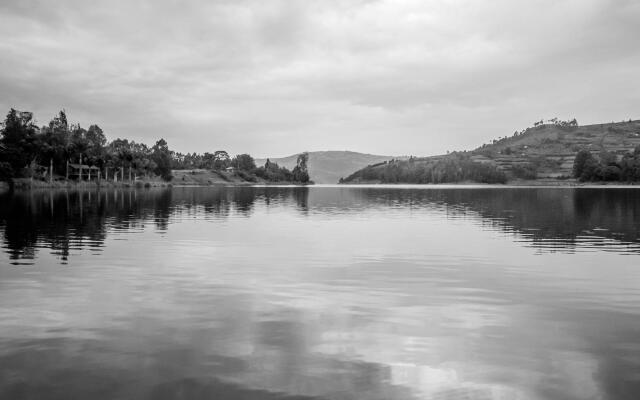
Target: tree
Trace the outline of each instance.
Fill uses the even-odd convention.
[[[20,112],[12,108],[7,115],[0,131],[0,144],[4,147],[2,150],[2,161],[7,164],[3,166],[4,174],[17,174],[34,161],[37,155],[38,144],[37,143],[37,134],[38,130],[33,121],[33,115],[29,112]]]
[[[309,182],[309,176],[307,166],[309,156],[308,152],[304,152],[297,156],[297,164],[292,171],[294,180],[298,182],[305,183]]]
[[[250,171],[255,170],[256,166],[254,159],[248,154],[241,154],[235,156],[231,162],[233,166],[237,169],[241,171]]]
[[[86,155],[91,165],[96,165],[101,167],[104,165],[105,147],[107,140],[101,128],[96,125],[91,125],[85,133],[86,149]]]
[[[620,178],[629,181],[640,181],[640,146],[637,146],[632,153],[628,153],[623,156],[621,163],[622,177]]]
[[[164,180],[169,181],[172,179],[171,168],[171,156],[167,142],[163,139],[159,139],[156,143],[152,148],[151,159],[155,162],[156,166],[154,171],[157,175],[161,176]]]
[[[596,181],[601,180],[602,176],[602,166],[595,157],[591,157],[586,160],[583,171],[579,179],[582,181]]]
[[[214,154],[207,152],[206,152],[202,155],[201,160],[201,168],[210,169],[214,169],[215,158]]]
[[[213,159],[214,157],[213,167],[214,169],[219,170],[227,168],[230,164],[231,159],[229,155],[226,151],[220,150],[214,152]]]
[[[574,160],[573,169],[573,174],[574,178],[580,179],[582,177],[586,167],[588,164],[592,164],[592,161],[596,161],[594,157],[589,150],[581,149],[577,154]]]
[[[617,165],[617,158],[615,154],[615,153],[609,151],[603,150],[599,153],[600,162],[603,166],[616,165]]]
[[[80,142],[84,140],[84,136],[79,126],[72,126],[70,130],[65,111],[61,110],[58,115],[51,120],[48,126],[43,127],[39,136],[38,152],[38,156],[42,163],[48,164],[50,160],[53,161],[55,171],[61,172],[65,170],[67,160],[71,159],[77,162],[85,147]]]

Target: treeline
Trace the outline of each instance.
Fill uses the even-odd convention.
[[[108,142],[102,129],[97,125],[91,125],[87,130],[78,124],[69,124],[65,111],[61,111],[47,125],[39,127],[34,121],[32,113],[10,109],[0,129],[0,180],[9,181],[17,178],[64,179],[78,177],[77,173],[69,175],[69,166],[81,168],[79,179],[83,178],[82,167],[94,172],[93,178],[97,177],[98,171],[105,177],[109,179],[119,172],[124,176],[124,172],[135,177],[151,177],[158,176],[167,181],[172,179],[172,169],[192,169],[229,170],[246,180],[255,181],[259,177],[268,181],[287,181],[305,183],[310,182],[307,168],[308,154],[299,155],[297,166],[291,171],[268,161],[265,166],[257,167],[252,157],[246,153],[231,158],[227,152],[222,150],[200,154],[192,153],[184,154],[170,150],[165,139],[160,139],[152,146],[120,138]]]
[[[640,181],[640,145],[631,152],[624,154],[620,160],[614,153],[606,151],[601,151],[596,157],[588,150],[584,149],[579,151],[575,158],[573,168],[573,176],[581,181],[622,181],[620,182]]]
[[[226,169],[231,169],[233,173],[245,180],[251,182],[257,182],[259,178],[269,182],[280,182],[311,183],[308,171],[308,162],[309,156],[307,151],[298,155],[296,166],[291,170],[281,166],[267,159],[264,166],[257,166],[253,157],[248,154],[241,154],[219,164],[214,161],[213,167],[208,167],[207,164],[199,164],[204,168],[215,170]]]
[[[438,183],[451,183],[467,181],[486,183],[507,183],[507,177],[505,173],[493,165],[475,162],[471,160],[468,154],[454,152],[442,158],[436,159],[417,160],[413,157],[408,160],[399,161],[395,160],[366,167],[339,181],[345,183],[363,181],[377,181],[383,183],[413,183],[417,184]]]
[[[54,177],[68,177],[69,164],[94,167],[100,171],[110,171],[115,174],[119,170],[125,169],[138,176],[159,176],[166,180],[171,180],[171,154],[166,141],[162,138],[150,147],[143,143],[138,143],[124,139],[118,139],[108,142],[102,129],[97,125],[91,125],[87,130],[78,124],[69,124],[65,111],[61,111],[47,125],[40,127],[36,125],[31,112],[23,112],[11,109],[4,120],[0,134],[0,180],[10,180],[16,178],[44,178],[52,165]]]

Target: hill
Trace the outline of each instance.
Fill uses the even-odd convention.
[[[337,183],[341,178],[349,175],[356,171],[369,165],[393,159],[394,157],[390,156],[374,155],[348,151],[317,151],[313,152],[309,152],[309,157],[308,168],[310,177],[315,183],[326,184],[330,184]],[[270,161],[276,163],[281,166],[291,169],[296,165],[297,154],[281,158],[270,158]],[[256,165],[263,165],[267,159],[255,159]]]
[[[636,146],[640,146],[640,120],[631,121],[580,126],[566,126],[555,124],[546,124],[526,129],[511,136],[499,139],[492,144],[484,145],[474,150],[471,158],[478,162],[486,162],[497,166],[502,170],[514,177],[522,174],[522,169],[528,169],[535,173],[535,178],[554,178],[571,177],[573,164],[576,155],[582,148],[596,154],[606,151],[613,154],[618,161],[627,153],[632,152]]]
[[[577,153],[584,149],[612,160],[618,162],[640,145],[640,120],[580,126],[573,122],[556,121],[549,124],[536,123],[536,126],[515,133],[509,137],[503,137],[470,151],[454,152],[450,154],[429,157],[415,158],[406,161],[384,162],[364,168],[347,177],[344,183],[373,182],[398,182],[431,183],[456,182],[467,180],[496,183],[504,181],[542,179],[547,180],[572,179],[573,165]]]

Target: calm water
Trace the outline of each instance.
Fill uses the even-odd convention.
[[[640,189],[452,188],[369,187],[247,188],[185,188],[91,192],[34,192],[0,196],[0,399],[608,399],[640,399]]]

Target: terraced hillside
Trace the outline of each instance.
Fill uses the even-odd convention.
[[[493,143],[479,147],[471,152],[471,159],[476,162],[489,163],[495,165],[512,177],[519,177],[525,171],[534,171],[537,178],[550,178],[571,177],[574,159],[578,151],[582,149],[587,149],[594,153],[605,151],[613,153],[620,160],[625,153],[632,151],[635,147],[640,145],[640,120],[624,122],[578,126],[564,126],[552,124],[541,125],[533,128],[529,128],[511,137],[499,139]]]
[[[519,179],[530,180],[536,179],[547,180],[568,179],[572,177],[574,159],[579,150],[586,149],[595,154],[607,154],[609,159],[615,157],[618,161],[622,159],[623,155],[633,151],[640,143],[640,120],[624,122],[578,126],[574,123],[562,122],[550,124],[543,124],[514,133],[513,136],[500,138],[471,151],[454,152],[450,154],[381,162],[364,168],[345,178],[343,183],[374,182],[382,182],[393,183],[397,182],[426,183],[458,182],[468,180],[488,183],[510,181]]]

